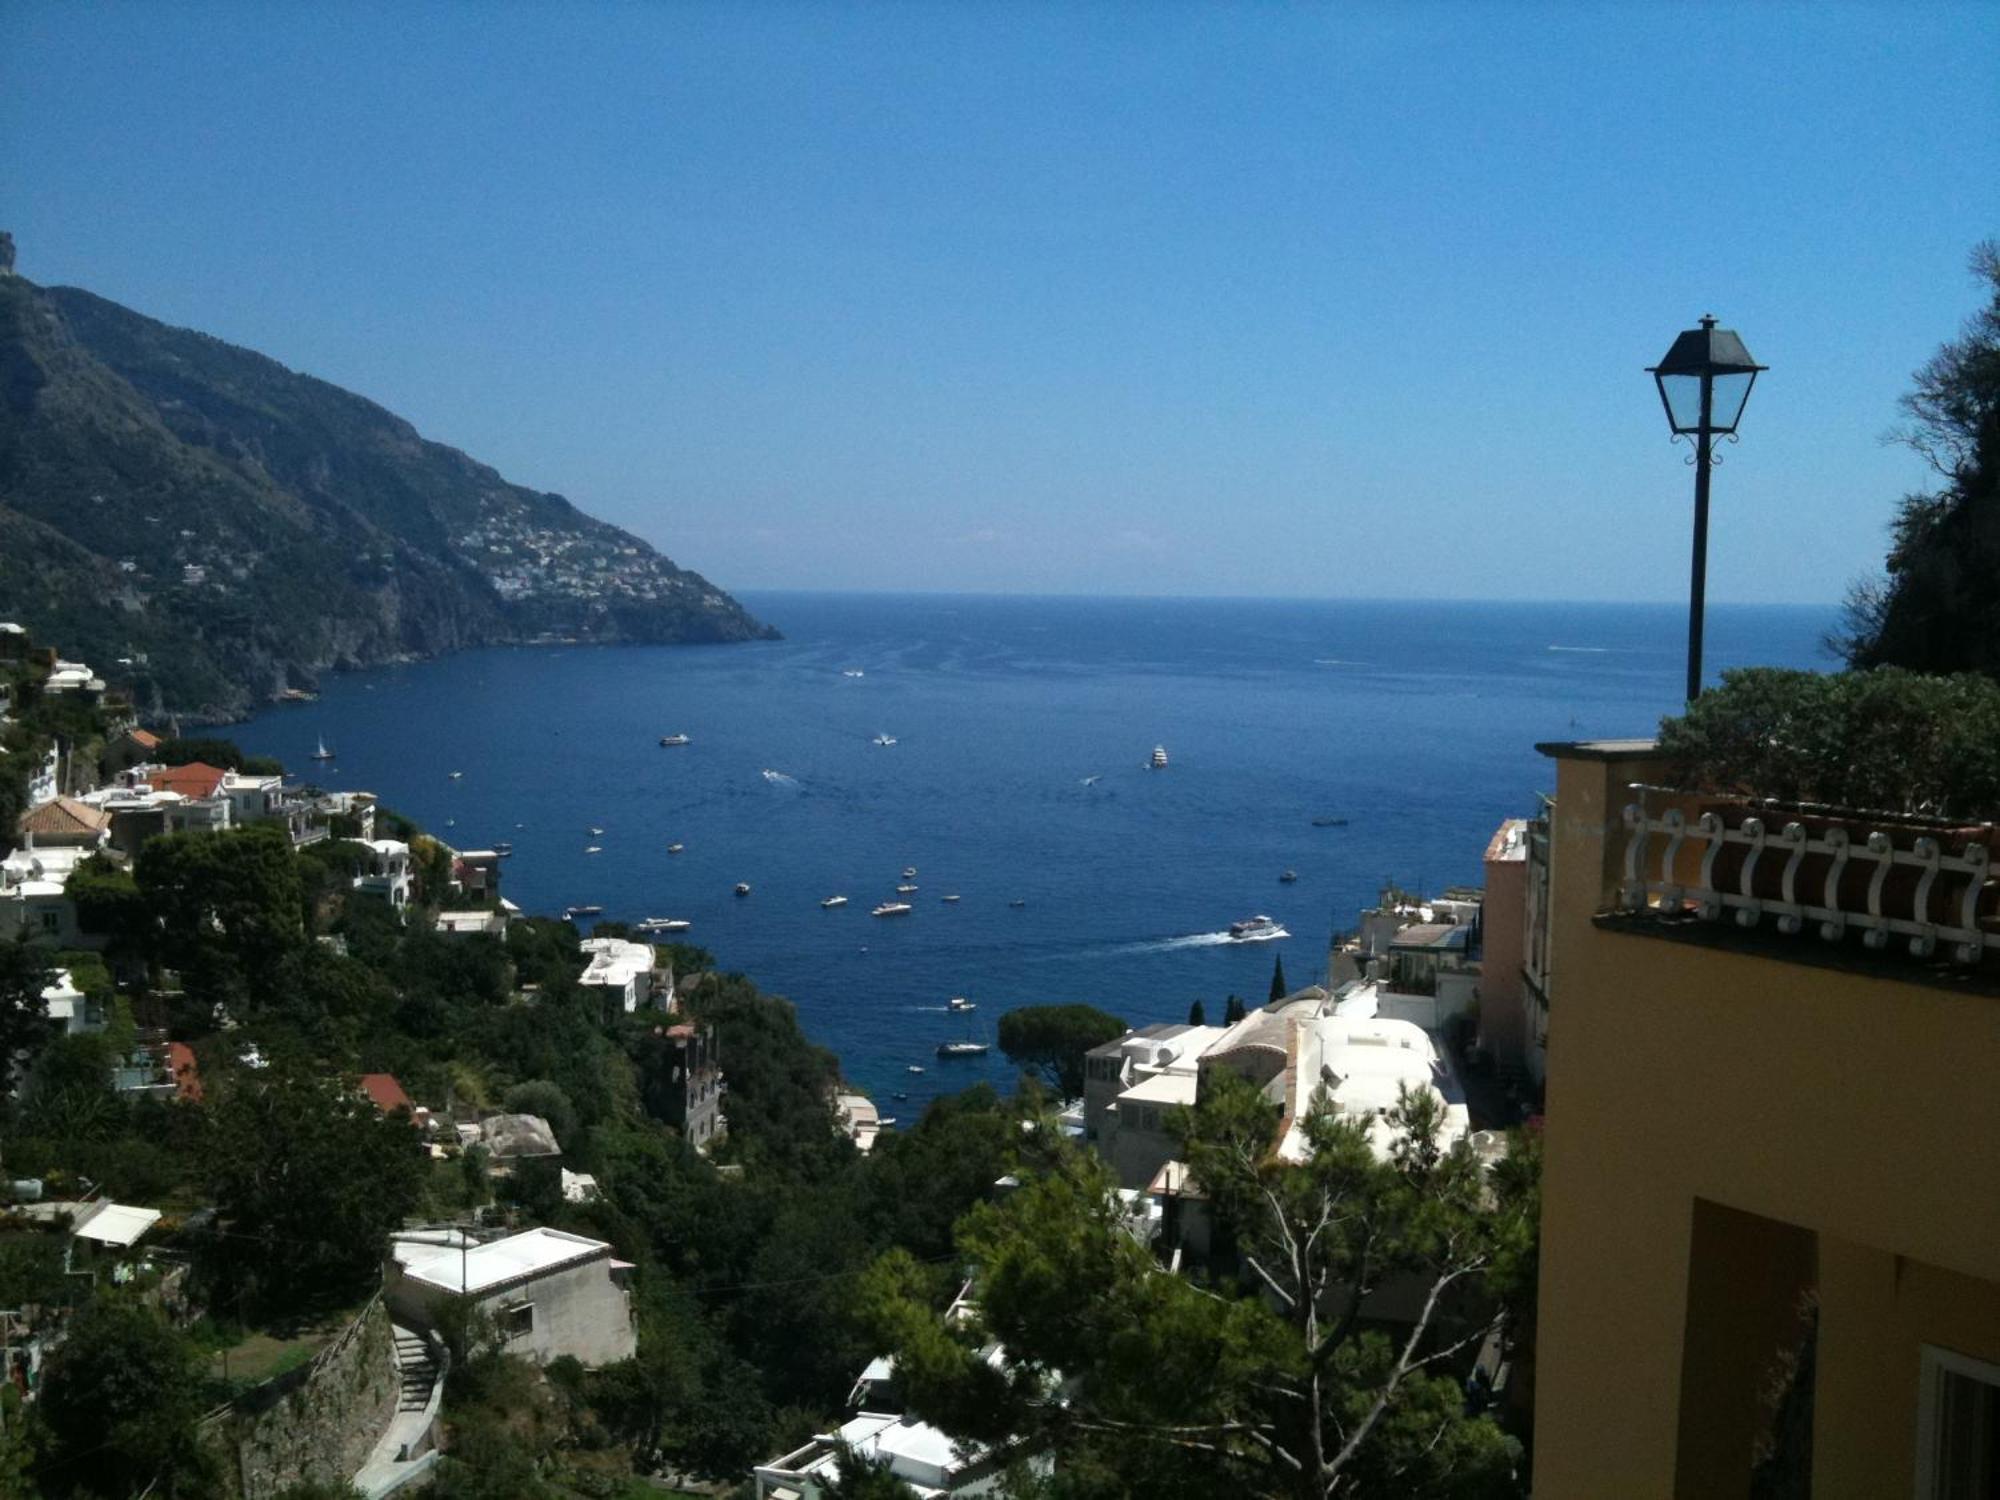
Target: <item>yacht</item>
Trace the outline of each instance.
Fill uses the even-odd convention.
[[[842,673],[843,677],[854,679],[862,678],[865,674],[864,670],[860,669],[844,669]]]
[[[662,736],[659,741],[660,746],[667,747],[685,746],[691,742],[689,736],[683,732],[670,735]]]
[[[911,905],[905,902],[891,901],[885,901],[872,910],[871,915],[877,917],[885,917],[906,914],[912,911]]]
[[[1025,907],[1026,903],[1024,899],[1019,898],[1015,898],[1008,903],[1011,908],[1020,908]]]
[[[602,852],[601,846],[595,845],[587,845],[582,852],[586,855],[595,855]]]
[[[1167,753],[1164,747],[1155,745],[1147,766],[1151,769],[1166,769],[1169,763]]]
[[[923,1074],[926,1070],[920,1065],[912,1064],[907,1066],[907,1070],[910,1074],[919,1075]]]
[[[897,894],[904,895],[915,893],[919,888],[915,883],[903,883],[896,886]]]
[[[1294,883],[1299,879],[1296,871],[1288,868],[1282,872],[1279,878],[1282,883]]]
[[[872,742],[875,746],[884,747],[893,746],[898,743],[896,737],[883,733],[877,733]]]
[[[1264,941],[1289,937],[1289,932],[1269,916],[1260,914],[1230,923],[1229,934],[1231,941],[1244,942]]]
[[[461,779],[464,773],[460,770],[454,770],[449,773],[449,778],[454,780]]]
[[[323,736],[320,736],[317,741],[317,747],[310,757],[317,761],[328,761],[335,758],[335,754],[325,746]]]
[[[960,1013],[969,1012],[978,1008],[976,1003],[963,996],[956,996],[948,999],[948,1010]]]
[[[942,902],[949,904],[953,904],[958,903],[961,899],[959,895],[955,893],[946,894],[941,897]]]
[[[748,897],[751,893],[751,887],[749,883],[745,882],[738,882],[734,888],[734,894],[738,897]]]
[[[688,930],[692,925],[689,920],[654,917],[649,917],[636,924],[636,930],[647,933],[679,932]]]
[[[989,1050],[988,1044],[982,1042],[967,1040],[945,1042],[939,1044],[936,1050],[937,1056],[945,1059],[985,1055]]]
[[[601,915],[603,910],[602,906],[597,904],[572,905],[564,910],[565,918],[588,917],[595,917]]]
[[[822,909],[831,909],[845,906],[848,902],[848,898],[844,895],[834,895],[824,899],[821,903]]]
[[[666,852],[671,855],[681,853],[684,848],[684,844],[680,842],[673,842],[668,845]]]

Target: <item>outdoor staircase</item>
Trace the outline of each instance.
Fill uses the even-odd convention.
[[[396,1325],[393,1330],[400,1385],[398,1408],[399,1412],[422,1412],[427,1405],[438,1377],[438,1364],[425,1339],[415,1331]]]

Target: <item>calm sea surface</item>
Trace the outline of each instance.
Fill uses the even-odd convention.
[[[1385,878],[1427,889],[1480,881],[1480,853],[1501,818],[1528,812],[1552,774],[1535,741],[1650,733],[1682,691],[1685,614],[1679,607],[1131,600],[752,594],[744,602],[787,634],[783,642],[700,648],[518,648],[327,678],[318,704],[272,709],[236,731],[241,744],[310,775],[316,736],[338,752],[325,784],[371,790],[461,848],[511,841],[504,892],[534,913],[599,902],[611,918],[684,917],[721,963],[796,1001],[805,1027],[895,1114],[980,1077],[1009,1078],[1004,1059],[941,1062],[936,1043],[968,1034],[990,1042],[997,1015],[1020,1003],[1089,1001],[1139,1023],[1182,1019],[1197,996],[1216,1019],[1231,991],[1260,1002],[1280,953],[1293,986],[1322,974],[1328,933],[1349,924]],[[1817,642],[1832,609],[1719,607],[1708,614],[1708,665],[1829,665]],[[1243,946],[1222,941],[1228,921],[1261,911],[1289,927],[1290,941]],[[909,916],[871,919],[912,865],[918,872]],[[1169,750],[1167,771],[1143,768],[1156,743]],[[969,1017],[946,1012],[954,994],[977,1002]]]

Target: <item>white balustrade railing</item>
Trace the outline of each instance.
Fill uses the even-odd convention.
[[[1992,857],[1987,843],[1967,841],[1959,853],[1948,853],[1937,834],[1922,834],[1900,849],[1888,832],[1877,829],[1859,838],[1841,826],[1810,833],[1802,822],[1788,821],[1774,831],[1762,817],[1751,816],[1732,829],[1712,810],[1690,822],[1680,807],[1649,814],[1642,803],[1632,803],[1623,811],[1628,837],[1618,903],[1621,909],[1677,908],[1692,900],[1701,918],[1715,922],[1729,912],[1740,927],[1755,928],[1770,916],[1780,932],[1796,935],[1811,921],[1824,941],[1837,942],[1856,929],[1869,949],[1884,950],[1893,936],[1907,938],[1911,955],[1928,959],[1945,943],[1958,964],[1977,965],[1989,949],[2000,950],[2000,935],[1980,928],[1977,917]],[[1899,867],[1918,873],[1905,911],[1884,911],[1884,892],[1891,872]],[[1675,878],[1690,840],[1700,859],[1697,883],[1688,886]],[[1743,851],[1742,864],[1725,878],[1730,890],[1718,884],[1718,857],[1731,845]],[[1842,894],[1842,885],[1857,878],[1855,871],[1867,871],[1865,902]],[[1776,897],[1756,893],[1771,886],[1766,872],[1779,864]],[[1824,871],[1803,872],[1809,856],[1824,856]]]

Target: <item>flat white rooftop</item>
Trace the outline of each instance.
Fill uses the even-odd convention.
[[[391,1251],[408,1277],[454,1293],[476,1293],[518,1278],[529,1277],[605,1254],[611,1249],[608,1243],[544,1227],[464,1249],[455,1245],[396,1238]]]

